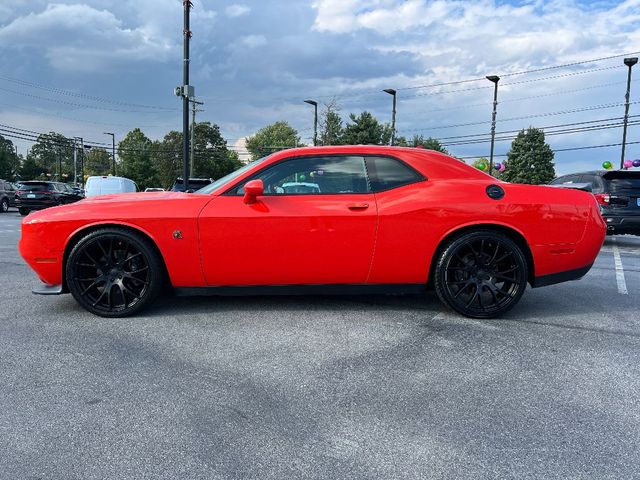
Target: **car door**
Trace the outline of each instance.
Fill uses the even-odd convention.
[[[375,199],[370,189],[362,156],[309,156],[287,159],[267,167],[207,204],[199,218],[199,235],[202,264],[208,285],[285,285],[308,284],[363,284],[367,281],[373,250],[377,218]],[[262,179],[265,193],[253,204],[244,203],[242,186],[252,179]]]

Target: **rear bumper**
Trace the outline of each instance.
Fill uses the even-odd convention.
[[[568,281],[580,279],[589,272],[593,264],[591,264],[584,267],[567,271],[550,274],[548,275],[536,276],[531,283],[532,288],[536,288],[551,285]]]
[[[630,234],[640,235],[640,215],[628,216],[617,216],[602,214],[607,226],[607,232],[610,234],[618,233],[623,234],[627,233]]]
[[[17,200],[15,203],[15,207],[20,208],[25,208],[31,211],[41,210],[52,207],[58,205],[58,203],[54,201],[48,202],[39,201]]]

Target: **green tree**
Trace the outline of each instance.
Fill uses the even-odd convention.
[[[44,173],[43,169],[36,161],[35,157],[29,153],[26,159],[22,163],[20,167],[19,174],[21,180],[32,180],[40,178]]]
[[[31,149],[30,153],[45,175],[50,174],[50,178],[57,179],[72,178],[74,170],[74,141],[56,132],[52,132],[39,135],[37,140]]]
[[[342,144],[343,128],[342,120],[339,113],[340,109],[335,99],[325,104],[324,109],[321,114],[320,118],[319,145],[338,145]]]
[[[506,164],[506,169],[501,176],[503,180],[514,183],[534,184],[546,184],[555,178],[554,161],[554,154],[550,147],[545,141],[544,131],[530,127],[529,129],[521,131],[513,141],[508,156]]]
[[[390,143],[391,135],[391,127],[387,124],[381,124],[370,112],[364,111],[358,116],[352,113],[349,116],[351,122],[346,125],[342,138],[342,143],[349,145],[371,144],[376,145],[386,145]]]
[[[7,180],[15,180],[19,173],[20,162],[19,157],[16,153],[13,144],[10,140],[6,139],[0,135],[0,178]]]
[[[250,153],[253,161],[280,150],[300,146],[300,138],[297,131],[284,121],[278,121],[261,129],[254,135],[248,138],[246,142],[246,148]]]
[[[118,145],[118,155],[121,160],[121,166],[120,170],[124,176],[131,179],[137,183],[139,189],[143,190],[148,187],[158,186],[157,173],[156,165],[152,158],[153,145],[151,140],[138,128],[133,129],[135,130],[130,131]]]
[[[425,147],[423,148],[440,152],[445,154],[450,155],[446,148],[442,145],[438,139],[431,137],[425,137],[421,135],[414,135],[413,138],[409,144],[409,146],[415,147],[420,146]]]
[[[239,168],[241,164],[237,158],[230,155],[226,142],[221,135],[218,125],[212,124],[209,122],[196,123],[194,133],[194,171],[191,176],[217,179]]]
[[[85,156],[85,175],[109,175],[111,168],[111,156],[104,148],[92,148]]]
[[[154,141],[152,149],[157,171],[159,186],[168,189],[172,186],[177,177],[182,175],[183,162],[182,159],[183,137],[182,132],[174,131],[170,131],[164,137],[162,141]]]

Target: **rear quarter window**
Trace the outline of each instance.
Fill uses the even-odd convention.
[[[396,188],[425,180],[425,177],[405,163],[397,159],[389,157],[366,157],[365,159],[371,186],[372,192],[379,192]]]

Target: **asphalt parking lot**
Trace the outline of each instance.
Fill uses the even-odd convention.
[[[591,272],[580,281],[527,291],[520,304],[504,319],[485,321],[468,320],[444,309],[432,292],[427,298],[390,296],[329,297],[165,298],[140,318],[109,320],[92,316],[80,308],[70,296],[40,297],[29,293],[38,280],[17,253],[21,217],[14,211],[0,215],[0,479],[187,478],[191,479],[548,478],[640,478],[640,238],[624,236],[608,238]]]

